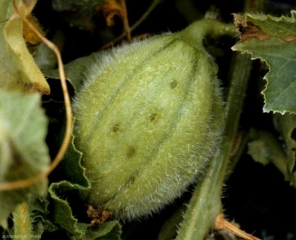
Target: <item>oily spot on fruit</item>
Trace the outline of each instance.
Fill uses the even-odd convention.
[[[128,181],[128,182],[130,185],[134,183],[135,179],[135,177],[133,176],[131,176]]]
[[[170,82],[170,87],[171,89],[175,89],[176,88],[178,84],[177,81],[173,80],[175,81]]]
[[[127,151],[127,157],[130,158],[135,155],[135,148],[133,147],[129,147]]]
[[[114,125],[113,124],[112,131],[116,133],[117,132],[119,132],[120,128],[120,124],[118,123]]]
[[[151,122],[155,120],[156,116],[157,116],[156,113],[152,113],[149,118]]]
[[[150,113],[148,115],[146,119],[149,121],[145,122],[150,126],[150,130],[154,129],[156,124],[160,122],[159,121],[163,120],[164,115],[163,114],[163,110],[160,108],[152,108],[151,110],[150,108]]]

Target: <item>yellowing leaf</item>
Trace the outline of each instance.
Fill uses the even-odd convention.
[[[291,11],[291,18],[287,17],[273,17],[269,15],[248,14],[242,15],[235,15],[235,23],[241,35],[240,41],[232,48],[233,50],[251,54],[253,59],[260,59],[266,62],[270,70],[264,77],[267,81],[266,87],[263,92],[265,100],[264,112],[270,112],[270,111],[283,113],[287,112],[296,113],[296,30],[296,23],[295,21],[296,11]]]
[[[47,119],[44,113],[40,107],[40,97],[37,93],[24,95],[16,92],[8,92],[0,91],[0,170],[0,182],[7,182],[25,179],[35,177],[49,165],[50,160],[47,146],[45,143],[45,138],[47,131]],[[13,211],[17,204],[28,201],[32,195],[36,195],[40,196],[46,193],[47,185],[47,181],[45,180],[28,187],[16,190],[8,190],[0,191],[0,225],[6,227],[9,214]]]
[[[8,19],[6,22],[0,23],[0,66],[1,64],[0,73],[0,88],[10,90],[19,90],[23,92],[40,92],[44,94],[49,94],[50,91],[49,86],[41,72],[35,63],[33,58],[28,50],[22,34],[23,26],[22,20],[15,15],[12,3],[12,1],[0,1],[0,19]],[[26,15],[31,11],[36,1],[30,1],[28,5],[23,4],[22,1],[17,1],[21,4],[18,5],[20,13]]]

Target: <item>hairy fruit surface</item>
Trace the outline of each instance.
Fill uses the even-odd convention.
[[[123,219],[129,219],[149,214],[156,211],[179,196],[185,191],[187,186],[196,180],[214,154],[217,143],[221,137],[224,116],[218,81],[216,77],[217,67],[202,45],[203,35],[197,35],[194,24],[179,33],[171,33],[153,37],[143,41],[120,47],[106,53],[102,61],[91,67],[84,85],[75,98],[74,107],[74,112],[76,119],[74,132],[77,148],[84,153],[82,163],[86,170],[86,175],[92,185],[86,196],[86,201],[90,204],[109,210],[113,216]]]

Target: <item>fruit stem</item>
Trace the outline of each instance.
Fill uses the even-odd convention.
[[[214,227],[215,220],[222,210],[221,195],[224,181],[236,134],[246,90],[251,68],[251,62],[250,57],[246,55],[242,55],[238,53],[234,53],[230,77],[231,83],[230,89],[228,93],[226,108],[226,118],[224,132],[224,136],[214,158],[210,163],[206,172],[202,180],[197,185],[184,216],[184,218],[180,227],[176,240],[204,239],[204,237],[209,230]]]
[[[208,19],[203,19],[195,22],[190,25],[185,29],[179,33],[179,38],[180,38],[185,41],[199,49],[202,47],[203,41],[206,36],[209,35],[214,38],[217,37],[225,35],[236,36],[238,36],[238,32],[235,27],[233,23],[229,24],[217,21],[218,20]]]

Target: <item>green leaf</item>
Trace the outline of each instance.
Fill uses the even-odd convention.
[[[92,226],[90,225],[91,218],[86,223],[81,221],[81,216],[86,216],[86,207],[84,202],[80,200],[84,191],[89,188],[89,183],[85,176],[84,169],[81,165],[82,152],[77,151],[73,143],[74,141],[74,137],[72,137],[72,141],[65,155],[63,160],[57,168],[54,174],[58,176],[61,179],[51,184],[48,191],[49,195],[49,200],[51,204],[50,220],[66,231],[70,239],[103,239],[116,240],[120,239],[121,231],[121,226],[118,221],[105,222],[102,226]],[[63,127],[60,132],[60,138],[55,141],[59,144],[63,135],[64,129]],[[42,217],[48,218],[47,213]],[[50,102],[51,106],[57,102]],[[73,211],[74,208],[75,214]]]
[[[269,72],[264,77],[267,81],[266,87],[263,92],[265,100],[265,104],[263,110],[265,112],[270,112],[270,111],[282,113],[288,112],[292,113],[296,113],[296,70],[295,66],[296,62],[296,25],[295,21],[296,11],[291,11],[291,17],[274,17],[269,15],[255,14],[235,15],[235,22],[241,35],[240,41],[232,47],[233,50],[251,54],[253,59],[260,59],[266,62],[269,68]]]
[[[120,240],[121,232],[122,234],[121,226],[118,221],[111,221],[103,224],[102,226],[98,227],[89,227],[85,235],[84,234],[84,239],[88,239],[90,240],[94,239],[105,240]]]
[[[261,164],[266,165],[269,163],[273,163],[283,174],[286,180],[290,180],[287,170],[287,164],[288,162],[285,153],[282,148],[282,147],[278,141],[273,135],[273,134],[267,131],[263,130],[251,129],[250,132],[250,138],[253,138],[248,144],[248,154],[252,156],[252,157],[256,162],[260,162]]]
[[[166,221],[163,225],[159,233],[157,240],[168,240],[175,239],[175,238],[177,234],[179,224],[182,222],[183,218],[183,214],[186,210],[186,207],[188,207],[184,204],[173,213],[170,218],[166,220]]]
[[[32,55],[33,55],[35,63],[39,68],[41,71],[49,69],[53,69],[56,67],[57,63],[57,59],[55,53],[43,43],[40,44],[36,46],[31,46]],[[55,39],[51,40],[54,41]]]
[[[71,136],[71,142],[68,147],[63,159],[51,175],[51,182],[57,183],[61,181],[67,181],[72,184],[76,184],[83,188],[88,188],[89,186],[88,180],[86,178],[84,173],[84,169],[81,164],[82,153],[76,149],[73,143],[75,137]],[[47,141],[50,145],[51,156],[55,156],[59,149],[62,144],[64,137],[66,125],[64,103],[52,100],[43,103],[43,106],[46,110],[47,115],[49,119],[49,123],[48,130]]]
[[[74,142],[74,136],[72,139],[72,143],[67,152],[65,156],[63,161],[60,166],[63,170],[66,175],[67,175],[67,179],[72,183],[73,183],[77,184],[85,189],[89,187],[89,183],[86,177],[85,176],[85,171],[81,164],[81,159],[82,153],[77,150],[76,149],[73,142]],[[76,158],[78,161],[73,160]]]
[[[14,92],[11,93],[0,91],[0,178],[0,182],[5,182],[25,179],[35,177],[49,165],[50,160],[47,146],[45,143],[45,138],[47,130],[47,119],[43,111],[40,106],[40,96],[37,94],[24,95]],[[0,201],[1,205],[0,212],[0,225],[7,227],[6,221],[10,213],[15,209],[16,205],[22,202],[28,202],[32,195],[42,196],[46,192],[47,186],[47,179],[26,188],[15,190],[0,191]]]
[[[284,144],[285,148],[284,148],[287,158],[287,169],[291,183],[295,186],[296,186],[296,115],[292,114],[285,114],[283,115],[279,114],[275,114],[273,117],[274,120],[274,124],[277,130],[280,134],[284,142]]]
[[[51,184],[51,185],[49,189],[49,194],[54,201],[54,207],[53,220],[61,226],[61,227],[74,235],[82,236],[86,228],[82,229],[82,226],[77,226],[78,222],[78,220],[74,218],[72,212],[71,208],[66,200],[62,199],[61,195],[64,194],[67,190],[75,188],[76,186],[79,190],[80,186],[74,185],[66,181],[61,181],[63,182],[55,183]]]
[[[48,208],[49,202],[47,198],[43,197],[39,198],[33,198],[29,205],[30,215],[32,226],[32,234],[36,236],[40,236],[42,235],[44,231],[51,232],[58,230],[58,227],[53,223],[49,217],[50,210],[48,210]]]
[[[23,23],[21,19],[15,16],[12,18],[14,11],[12,1],[0,1],[0,20],[9,19],[5,22],[0,24],[0,50],[1,54],[0,59],[0,63],[1,67],[0,72],[0,88],[12,90],[19,90],[23,92],[40,92],[48,95],[50,92],[49,86],[28,50],[22,34]],[[29,13],[35,5],[35,1],[30,1],[30,4],[23,4],[22,1],[16,1],[22,4],[18,4],[20,13],[24,15]]]
[[[67,80],[70,82],[75,90],[79,89],[79,88],[85,77],[89,69],[89,66],[92,66],[94,62],[98,62],[99,65],[102,60],[102,56],[103,56],[102,52],[96,52],[87,56],[76,59],[69,63],[64,66],[64,68]],[[44,75],[48,78],[56,79],[60,79],[60,76],[57,68],[53,70],[45,70],[43,71]]]
[[[121,233],[121,227],[118,221],[113,221],[107,222],[100,226],[93,226],[89,223],[82,223],[77,220],[73,215],[71,207],[68,201],[63,198],[67,198],[71,192],[76,195],[80,192],[76,190],[84,191],[84,189],[80,186],[76,184],[72,184],[66,181],[60,181],[62,182],[52,184],[49,189],[49,193],[51,197],[54,201],[53,202],[54,213],[53,214],[53,220],[63,228],[61,229],[65,229],[70,237],[74,237],[77,239],[88,239],[90,240],[99,238],[100,239],[119,240]],[[80,207],[84,207],[82,203],[81,203]]]

